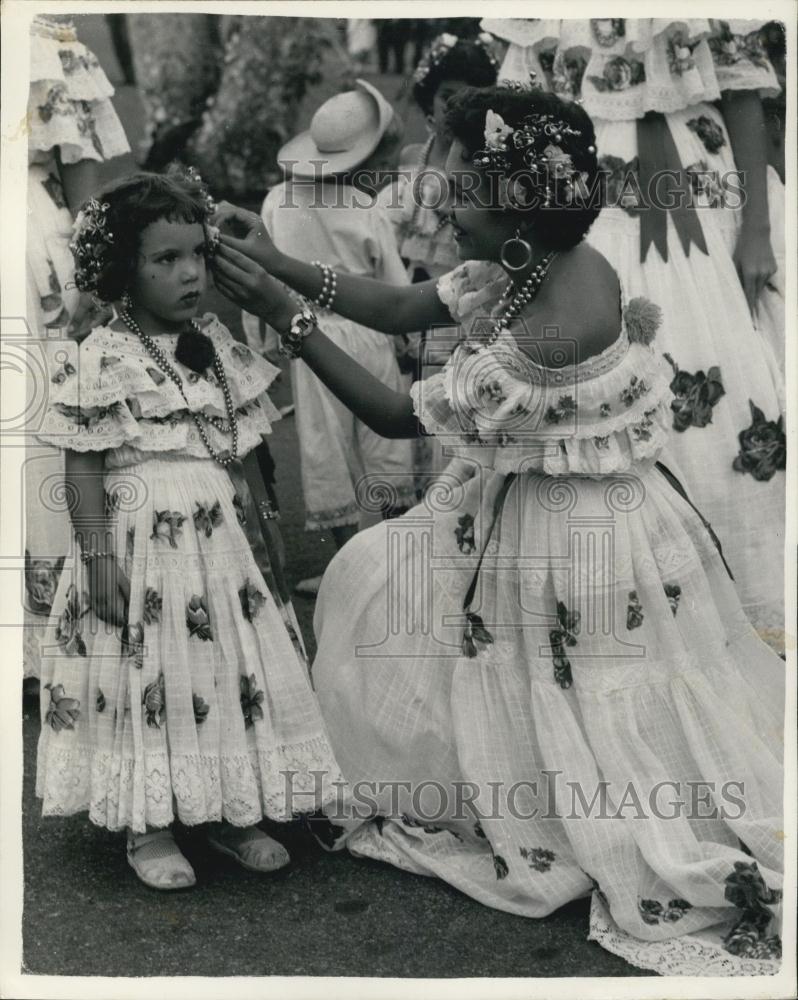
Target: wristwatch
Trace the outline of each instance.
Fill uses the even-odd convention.
[[[300,357],[303,340],[316,328],[317,320],[313,311],[307,305],[291,319],[288,331],[280,335],[280,346],[278,350],[281,355],[294,359]]]

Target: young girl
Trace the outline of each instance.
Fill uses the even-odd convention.
[[[376,803],[352,796],[330,816],[351,851],[446,881],[483,903],[517,915],[539,917],[592,892],[591,937],[636,965],[673,974],[767,974],[778,966],[782,839],[784,665],[747,622],[713,537],[660,456],[669,436],[669,368],[654,346],[661,310],[643,297],[628,301],[612,267],[582,239],[599,212],[589,195],[598,170],[594,129],[584,110],[546,93],[498,88],[465,91],[451,102],[448,119],[455,139],[447,165],[454,193],[454,222],[463,263],[443,279],[402,289],[342,274],[338,282],[339,311],[392,333],[456,321],[463,337],[443,371],[413,386],[412,398],[387,391],[325,338],[309,313],[299,316],[275,276],[310,298],[320,291],[315,270],[275,250],[257,217],[226,209],[249,233],[242,239],[222,235],[216,281],[221,290],[271,322],[295,352],[352,408],[383,435],[413,435],[421,423],[477,469],[470,481],[358,536],[333,559],[320,589],[314,624],[318,641],[314,678],[334,748],[352,790],[377,788]]]
[[[85,206],[76,224],[77,285],[117,304],[117,318],[92,332],[55,373],[43,439],[66,450],[66,482],[75,534],[74,558],[68,558],[52,609],[57,621],[45,636],[42,661],[42,731],[39,745],[37,787],[45,815],[67,815],[87,809],[92,822],[112,830],[128,829],[127,858],[142,882],[158,890],[192,886],[195,875],[171,835],[174,818],[188,825],[207,823],[209,844],[254,871],[272,871],[288,863],[287,851],[255,826],[265,815],[278,820],[319,804],[338,772],[312,690],[295,617],[280,587],[270,520],[273,516],[254,452],[276,415],[266,391],[277,370],[235,340],[211,313],[195,319],[206,284],[209,200],[197,176],[136,174],[120,181]]]
[[[384,209],[371,203],[373,193],[366,186],[391,166],[402,132],[391,106],[373,86],[358,80],[356,90],[335,95],[316,111],[309,130],[299,134],[280,150],[279,158],[287,180],[271,189],[262,207],[262,217],[276,244],[288,253],[308,262],[321,255],[327,267],[396,284],[408,283]],[[410,442],[388,440],[376,434],[342,405],[304,363],[297,362],[292,365],[292,386],[294,395],[307,529],[330,530],[339,549],[356,531],[375,504],[363,502],[369,492],[391,498],[386,507],[405,508],[415,501]],[[334,287],[331,283],[316,303],[324,308],[321,321],[325,334],[389,388],[398,389],[402,382],[391,339],[337,314]],[[299,582],[298,592],[316,594],[319,578]]]

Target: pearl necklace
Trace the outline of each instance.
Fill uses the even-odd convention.
[[[163,350],[154,339],[144,332],[126,309],[119,312],[120,318],[131,331],[137,335],[148,352],[159,366],[164,374],[175,384],[184,400],[202,441],[212,458],[225,468],[238,458],[238,426],[231,392],[221,360],[214,347],[214,369],[221,387],[228,416],[227,424],[220,418],[198,414],[191,411],[180,376],[171,364]],[[211,444],[203,420],[209,423],[222,433],[232,433],[232,448],[219,453]],[[191,319],[190,324],[195,332],[201,333],[197,322]]]
[[[495,342],[503,330],[507,328],[512,320],[518,316],[524,306],[534,299],[545,278],[554,259],[557,255],[557,251],[551,251],[542,258],[534,268],[524,283],[520,288],[515,289],[511,279],[508,284],[497,305],[497,314],[489,339],[489,343]]]

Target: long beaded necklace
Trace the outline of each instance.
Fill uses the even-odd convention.
[[[512,320],[518,316],[524,306],[530,302],[536,295],[546,276],[553,261],[557,255],[557,251],[550,251],[535,266],[522,286],[516,290],[511,279],[496,306],[498,312],[488,342],[493,343],[497,340],[503,330],[507,328]]]
[[[238,426],[231,393],[221,360],[215,348],[213,366],[223,393],[228,419],[227,423],[213,416],[200,415],[190,410],[181,377],[173,367],[163,350],[154,339],[144,332],[127,310],[121,310],[119,316],[132,333],[137,335],[146,349],[167,377],[175,384],[184,400],[202,441],[212,458],[225,468],[238,458]],[[219,452],[211,444],[203,420],[209,423],[222,433],[232,433],[232,445],[230,450]],[[190,320],[191,327],[197,334],[201,333],[197,322]]]

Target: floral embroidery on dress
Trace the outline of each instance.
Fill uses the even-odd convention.
[[[67,729],[74,730],[74,723],[80,716],[80,701],[66,696],[64,687],[61,683],[55,686],[48,683],[44,688],[50,691],[50,701],[45,714],[45,721],[57,732]]]
[[[669,584],[664,584],[664,591],[670,607],[673,616],[675,617],[677,613],[682,592],[680,585],[671,583]]]
[[[695,61],[693,57],[693,48],[683,32],[677,31],[668,39],[667,48],[668,63],[671,73],[679,76],[695,68]]]
[[[122,635],[122,652],[129,659],[133,661],[133,666],[137,669],[142,669],[144,657],[144,630],[142,622],[132,624],[128,623],[123,630]]]
[[[689,180],[693,194],[705,200],[707,207],[712,208],[723,207],[725,198],[724,190],[719,180],[718,172],[709,168],[707,162],[702,159],[686,167],[685,172]]]
[[[102,689],[98,689],[95,705],[97,713],[101,713],[104,712],[106,707],[106,701],[104,693]]]
[[[247,367],[251,365],[253,361],[253,355],[251,349],[247,346],[240,343],[235,343],[231,345],[230,352],[235,359]]]
[[[715,154],[726,144],[725,135],[719,125],[709,116],[702,115],[687,121],[688,128],[696,134],[703,144],[708,153]]]
[[[749,399],[752,421],[750,426],[738,434],[740,449],[732,464],[734,470],[743,473],[750,473],[756,481],[769,481],[777,471],[786,470],[786,440],[782,415],[777,421],[767,421],[763,412]]]
[[[240,701],[246,727],[252,726],[255,721],[264,719],[264,714],[261,705],[264,699],[264,691],[258,689],[255,674],[240,676]]]
[[[777,934],[767,934],[775,916],[768,907],[780,903],[783,893],[766,885],[755,861],[751,862],[734,862],[734,869],[725,878],[725,899],[742,911],[740,918],[723,940],[724,946],[731,954],[746,957],[781,959],[781,940]]]
[[[465,554],[470,554],[475,551],[474,517],[471,514],[465,513],[458,518],[458,525],[454,530],[456,540],[459,550]]]
[[[104,513],[106,518],[111,519],[115,517],[121,506],[121,494],[119,490],[110,491],[104,490]]]
[[[30,552],[26,549],[24,575],[27,600],[25,605],[32,613],[40,615],[48,615],[51,611],[58,583],[64,564],[65,556],[61,556],[54,562],[47,560],[31,558]]]
[[[503,857],[492,852],[492,856],[495,874],[497,880],[501,880],[507,877],[509,873],[509,868],[507,863]]]
[[[623,91],[642,83],[646,80],[644,63],[636,59],[628,60],[620,55],[606,61],[601,76],[592,75],[588,78],[598,92],[612,92]]]
[[[571,395],[559,397],[557,404],[549,407],[544,418],[550,423],[557,424],[572,417],[576,412],[578,407],[576,402]]]
[[[67,378],[72,376],[76,373],[76,369],[71,363],[67,361],[62,366],[57,369],[51,378],[51,382],[57,385],[63,384]]]
[[[143,619],[145,624],[149,625],[160,622],[163,603],[163,599],[154,587],[147,587],[145,591],[144,602]]]
[[[223,519],[220,502],[217,500],[213,505],[209,507],[196,501],[197,509],[193,516],[195,528],[198,533],[204,534],[206,538],[210,538],[215,527],[222,523]]]
[[[186,621],[190,637],[195,636],[204,641],[213,641],[209,614],[205,598],[195,594],[188,601]]]
[[[196,725],[201,725],[206,719],[210,710],[209,704],[199,695],[192,693],[192,701],[194,717]]]
[[[549,84],[549,88],[556,94],[566,99],[580,97],[582,80],[587,64],[586,60],[582,55],[566,54],[559,49],[555,54],[552,50],[539,53],[539,62]]]
[[[605,450],[609,449],[610,439],[610,435],[604,436],[594,436],[593,441],[596,448],[600,450]]]
[[[602,47],[612,47],[618,39],[625,36],[625,18],[595,18],[590,20],[591,30],[598,44]]]
[[[644,412],[643,419],[639,422],[631,426],[631,433],[636,441],[646,441],[651,440],[652,436],[651,429],[655,423],[653,418],[657,411],[656,408]]]
[[[627,630],[632,630],[641,626],[644,619],[644,615],[640,601],[636,590],[629,591],[627,610]]]
[[[162,671],[156,680],[149,683],[145,688],[142,699],[142,703],[145,709],[146,722],[149,727],[160,728],[162,715],[165,715],[165,685],[164,676]]]
[[[75,585],[70,583],[66,597],[66,603],[57,623],[55,635],[57,641],[67,655],[77,655],[85,657],[87,653],[87,649],[82,633],[80,621],[89,611],[89,595],[85,592],[79,594]]]
[[[58,54],[62,65],[63,71],[67,74],[71,74],[82,68],[86,71],[96,68],[100,65],[95,55],[87,50],[85,53],[77,54],[73,49],[59,49]]]
[[[55,115],[69,115],[73,113],[74,109],[73,103],[70,99],[65,88],[64,84],[56,83],[48,91],[44,104],[38,106],[38,111],[42,122],[46,124],[50,122]]]
[[[492,635],[486,627],[481,616],[473,612],[466,612],[466,623],[462,643],[462,650],[464,655],[469,658],[474,658],[487,646],[494,642]]]
[[[634,402],[642,396],[650,391],[650,387],[644,379],[641,379],[636,375],[631,376],[629,384],[619,394],[619,400],[624,403],[627,408],[632,406]]]
[[[680,370],[669,353],[664,354],[674,371],[674,376],[669,387],[675,398],[671,402],[674,429],[681,432],[692,426],[699,428],[705,427],[712,422],[712,409],[725,393],[721,378],[721,372],[719,366],[712,366],[706,374],[702,369],[693,374]]]
[[[767,68],[768,63],[759,34],[755,31],[745,35],[733,34],[727,21],[720,21],[720,32],[715,36],[709,38],[708,42],[714,62],[719,66],[732,66],[743,60],[749,61],[754,65],[760,68]]]
[[[266,603],[266,596],[261,592],[248,580],[238,592],[239,598],[243,614],[246,620],[251,623],[255,620],[260,610]]]
[[[628,162],[616,156],[604,155],[599,158],[598,166],[603,188],[603,205],[608,208],[620,208],[633,217],[638,214],[644,206],[644,200],[639,181],[639,161],[637,157]]]
[[[602,417],[608,417],[611,413],[611,403],[605,402],[601,404],[599,411],[599,415]]]
[[[168,540],[170,548],[177,549],[177,539],[182,533],[182,525],[186,519],[185,515],[175,511],[163,510],[153,512],[153,531],[151,536],[152,540]]]
[[[41,181],[42,185],[55,206],[60,209],[67,209],[68,206],[64,192],[63,185],[60,179],[57,175],[50,173],[45,180]]]
[[[553,851],[539,847],[529,848],[521,847],[519,849],[520,856],[527,861],[531,869],[540,872],[546,872],[550,870],[552,863],[557,859]]]
[[[579,634],[581,615],[579,611],[569,612],[564,603],[558,600],[557,605],[557,616],[560,626],[551,630],[549,634],[554,668],[554,676],[557,683],[564,689],[570,688],[573,683],[570,661],[565,654],[565,646],[572,647],[578,644],[575,636]]]
[[[692,904],[681,898],[669,900],[666,908],[656,899],[642,899],[637,902],[642,921],[648,924],[657,924],[662,920],[668,922],[675,922],[681,919],[686,911],[692,908]]]

